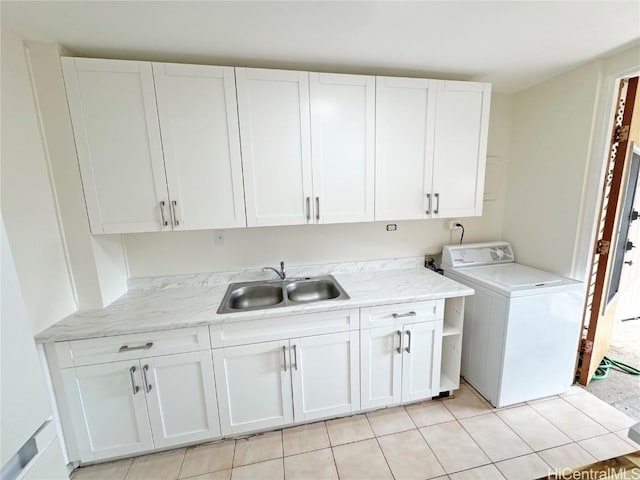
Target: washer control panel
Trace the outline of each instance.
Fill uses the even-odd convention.
[[[514,262],[514,255],[511,246],[508,242],[489,242],[463,245],[451,245],[443,247],[442,264],[442,268],[456,268]]]

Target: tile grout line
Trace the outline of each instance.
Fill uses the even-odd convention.
[[[393,479],[396,480],[396,477],[389,463],[379,442],[378,437],[373,427],[367,414],[364,415],[371,430],[374,436],[374,438],[386,464]],[[413,420],[411,420],[412,422],[413,424]],[[403,410],[404,412],[404,407]]]
[[[562,428],[541,412],[532,405],[528,405],[533,409],[550,423],[553,425],[564,434],[572,440],[572,442],[576,443],[579,441],[585,440],[589,438],[593,438],[602,434],[587,437],[583,439],[577,440],[567,432],[562,429]],[[593,421],[607,432],[611,431],[587,415],[579,409],[568,402],[565,401],[566,404],[572,408],[589,419]]]
[[[588,413],[577,407],[563,397],[559,397],[573,407],[577,409],[585,415],[590,418],[611,433],[615,433],[615,431],[610,429]],[[618,413],[628,418],[636,424],[635,420],[611,405],[603,401],[594,395],[590,393],[586,391],[579,394],[574,395],[580,395],[584,393],[587,393],[595,398],[604,404],[614,409]],[[574,396],[573,394],[569,396]]]
[[[184,463],[186,457],[187,449],[189,448],[185,448],[184,451],[183,457],[181,462],[180,467],[178,470],[178,473],[176,479],[177,480],[181,478],[181,474]]]
[[[419,427],[417,430],[419,434],[425,443],[427,447],[427,448],[432,454],[442,469],[443,472],[445,472],[445,476],[449,477],[448,476],[448,474],[442,463],[438,457],[429,444],[427,440],[422,433],[422,432]],[[426,427],[420,427],[423,428],[428,428]]]

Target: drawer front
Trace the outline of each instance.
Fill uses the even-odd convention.
[[[210,326],[212,348],[228,347],[232,346],[315,335],[341,332],[359,329],[359,309],[350,309],[310,314],[306,314],[223,324]]]
[[[394,326],[427,321],[434,321],[443,319],[444,315],[444,299],[434,300],[419,302],[397,304],[373,307],[361,308],[361,329],[389,326]]]
[[[68,342],[68,347],[74,366],[81,366],[147,357],[204,350],[210,349],[208,327],[201,327],[163,331],[72,341]]]

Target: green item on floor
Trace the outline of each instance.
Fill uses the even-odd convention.
[[[613,359],[611,359],[605,356],[596,370],[591,380],[598,380],[603,379],[607,377],[610,369],[614,369],[619,371],[623,373],[634,375],[640,375],[640,369],[631,366]]]

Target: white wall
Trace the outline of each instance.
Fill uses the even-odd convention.
[[[0,166],[1,208],[10,244],[33,332],[37,333],[76,310],[73,286],[67,265],[66,250],[59,223],[58,211],[50,176],[50,168],[46,151],[44,147],[26,56],[22,39],[6,28],[2,28],[1,65],[1,155]]]
[[[517,94],[514,99],[511,157],[508,173],[507,203],[504,220],[505,239],[512,242],[519,262],[566,275],[570,275],[582,196],[583,185],[591,139],[593,118],[599,83],[600,62],[593,62]]]
[[[90,232],[73,134],[60,61],[60,48],[56,43],[38,42],[27,42],[27,51],[31,66],[38,109],[41,115],[44,134],[50,161],[52,178],[60,210],[61,224],[70,254],[69,263],[76,290],[79,309],[102,308],[126,292],[127,273],[124,252],[120,236],[103,236],[93,237]]]
[[[266,265],[276,265],[281,259],[291,265],[327,263],[339,261],[365,260],[413,256],[440,253],[443,245],[459,239],[458,232],[452,235],[448,228],[449,220],[398,221],[398,231],[386,232],[386,222],[235,229],[224,230],[225,246],[214,246],[214,231],[183,232],[148,234],[133,234],[124,236],[131,277],[150,276],[254,268]],[[487,181],[496,193],[496,200],[484,203],[483,218],[460,219],[466,228],[465,241],[495,240],[502,235],[502,214],[504,206],[504,174],[508,156],[511,95],[494,94],[492,98],[488,152],[497,166],[487,171]]]
[[[603,81],[608,74],[618,68],[640,62],[637,46],[610,57],[591,62],[564,74],[514,95],[512,137],[507,182],[507,199],[504,218],[504,238],[512,242],[519,262],[580,279],[585,278],[590,255],[595,214],[599,199],[611,112],[611,91],[615,85]]]

